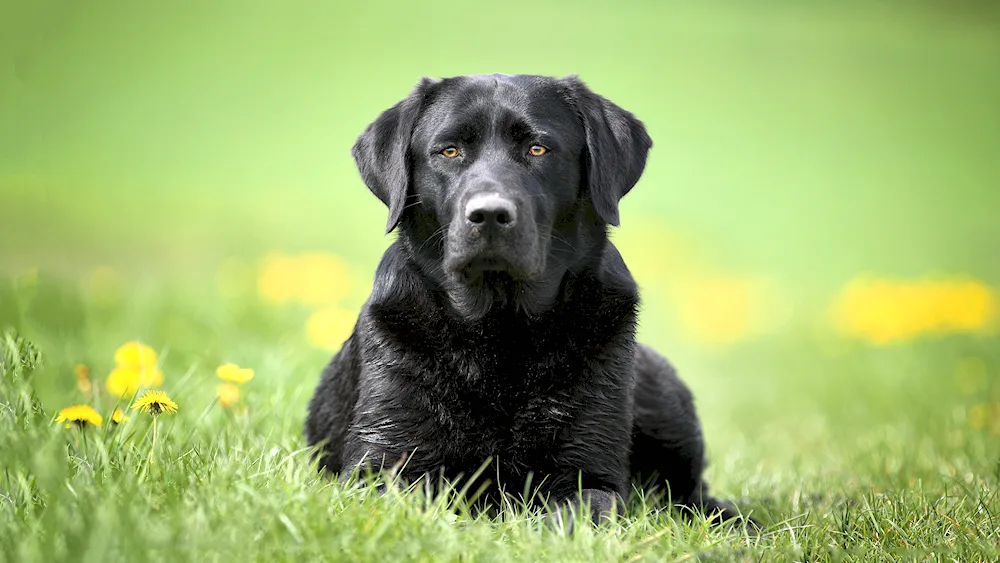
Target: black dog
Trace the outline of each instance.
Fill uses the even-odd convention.
[[[360,135],[352,152],[365,183],[389,208],[387,232],[399,228],[398,240],[387,249],[376,272],[373,290],[349,339],[324,372],[310,405],[306,434],[309,443],[322,445],[321,466],[333,472],[348,472],[364,464],[376,470],[400,463],[403,478],[472,476],[487,460],[491,491],[521,492],[528,478],[549,501],[577,503],[586,498],[595,519],[621,508],[632,477],[642,484],[666,485],[674,503],[728,519],[739,516],[734,506],[709,495],[702,474],[705,463],[703,437],[690,393],[664,358],[635,341],[638,289],[618,251],[607,239],[607,225],[619,225],[618,202],[641,177],[652,142],[640,120],[589,89],[576,78],[490,75],[422,81],[409,96],[386,111]]]

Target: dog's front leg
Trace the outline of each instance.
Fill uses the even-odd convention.
[[[549,503],[549,512],[545,519],[553,525],[562,528],[572,533],[577,515],[582,513],[589,514],[591,522],[595,525],[599,525],[625,515],[624,500],[617,492],[593,488],[579,490],[569,495],[565,495],[560,498]]]

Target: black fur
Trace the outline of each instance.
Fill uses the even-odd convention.
[[[376,469],[396,465],[405,479],[469,477],[491,460],[479,479],[488,482],[487,499],[499,492],[521,493],[529,479],[550,502],[588,503],[595,519],[622,508],[632,480],[661,488],[666,484],[675,503],[728,519],[739,515],[733,506],[710,496],[703,480],[704,444],[692,397],[665,359],[635,341],[638,290],[625,264],[607,237],[607,225],[619,223],[618,202],[639,179],[652,143],[640,120],[590,90],[576,78],[493,75],[422,81],[408,97],[385,112],[360,136],[352,152],[365,183],[389,208],[388,230],[399,227],[399,239],[385,252],[353,333],[324,372],[310,405],[306,433],[309,443],[322,445],[320,466],[338,474],[366,465]],[[547,149],[544,155],[531,155],[533,144]]]

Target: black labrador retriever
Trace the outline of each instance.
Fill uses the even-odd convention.
[[[321,467],[345,474],[362,466],[377,470],[394,466],[404,479],[470,477],[486,464],[487,494],[521,492],[529,480],[548,501],[576,507],[585,501],[595,520],[621,510],[632,479],[645,486],[663,486],[676,504],[726,519],[740,517],[734,505],[710,496],[704,479],[704,441],[691,394],[664,357],[635,341],[638,287],[607,235],[608,225],[619,225],[618,203],[642,175],[652,142],[640,120],[571,77],[487,75],[421,81],[410,95],[380,115],[359,137],[352,151],[364,182],[388,207],[387,233],[397,228],[399,237],[385,252],[353,333],[328,365],[310,403],[306,434],[309,444],[319,445]]]

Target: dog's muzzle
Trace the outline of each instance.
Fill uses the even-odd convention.
[[[481,190],[473,193],[460,205],[450,230],[448,248],[449,252],[448,269],[468,281],[478,278],[484,272],[506,272],[517,278],[529,277],[532,273],[537,251],[537,230],[534,226],[529,211],[510,195],[491,190]]]

